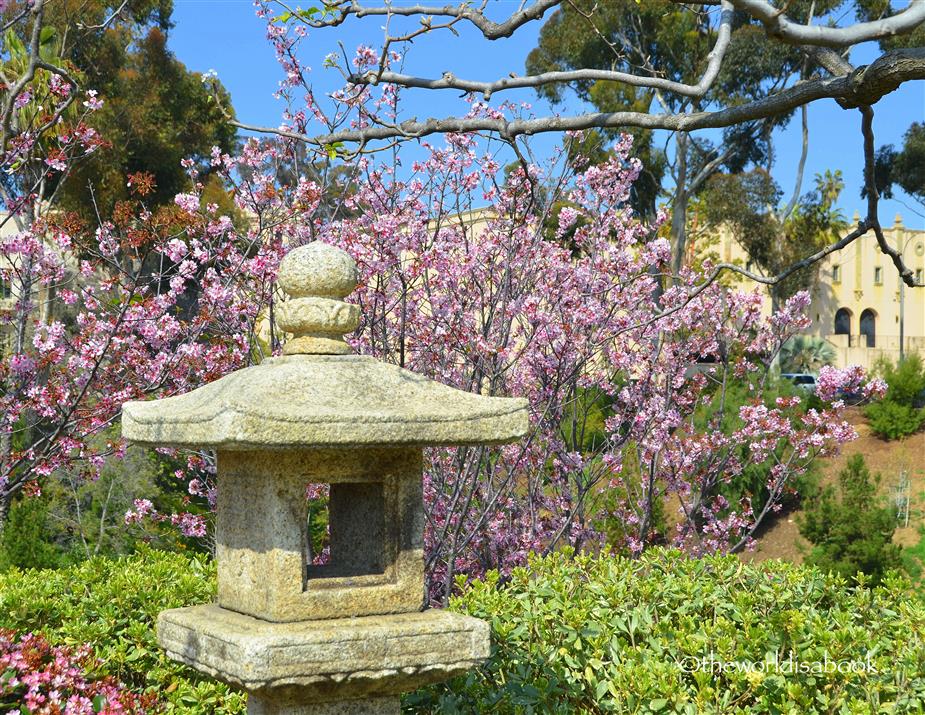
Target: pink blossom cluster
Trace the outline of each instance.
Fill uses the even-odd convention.
[[[362,324],[352,339],[355,348],[466,390],[491,395],[528,397],[532,430],[520,443],[501,448],[430,449],[425,474],[427,568],[433,601],[443,602],[458,574],[477,576],[490,567],[507,571],[526,562],[527,554],[560,546],[603,547],[602,517],[622,522],[626,547],[635,552],[665,537],[694,553],[745,548],[762,519],[777,508],[793,482],[817,455],[831,453],[854,433],[838,414],[839,406],[808,412],[799,396],[768,407],[761,400],[776,352],[804,324],[808,295],[797,294],[769,319],[762,318],[761,295],[703,285],[703,276],[689,271],[675,284],[663,288],[669,249],[657,228],[640,223],[628,206],[629,191],[640,167],[629,157],[630,138],[621,139],[610,162],[580,171],[560,182],[561,192],[544,206],[534,201],[533,186],[549,178],[539,166],[521,167],[504,179],[493,156],[480,154],[475,138],[453,134],[442,147],[426,146],[428,154],[400,179],[397,167],[360,160],[357,190],[346,199],[343,219],[306,222],[301,240],[324,240],[345,248],[357,259],[362,278],[352,298],[361,306]],[[717,428],[727,412],[720,406],[711,429],[694,429],[693,414],[733,379],[752,385],[756,400],[737,415],[743,426],[732,431]],[[749,499],[729,504],[722,489],[751,465],[781,458],[771,471],[770,500],[757,511]],[[591,415],[590,396],[609,405],[604,438],[590,448],[579,435]],[[674,534],[658,534],[654,522],[655,504],[677,504]],[[859,373],[823,379],[841,387],[865,380]],[[555,217],[547,209],[555,199],[566,205]]]
[[[92,678],[87,674],[94,662],[89,646],[73,649],[61,646],[53,646],[41,635],[27,634],[17,638],[11,631],[0,630],[0,705],[11,715],[28,712],[34,715],[142,715],[156,710],[156,701],[152,695],[139,696],[126,689],[112,678]]]
[[[123,455],[125,446],[119,441],[96,438],[117,421],[123,402],[182,393],[248,364],[271,351],[256,335],[270,297],[282,246],[282,235],[228,215],[202,200],[203,185],[190,162],[191,189],[177,197],[174,206],[151,208],[145,202],[152,189],[152,177],[140,174],[127,178],[133,195],[94,228],[63,211],[44,213],[26,196],[9,210],[20,229],[1,239],[2,279],[12,294],[12,309],[0,314],[0,329],[11,339],[0,360],[0,506],[22,491],[39,494],[42,480],[60,469],[85,480],[95,480],[107,457]],[[254,176],[248,188],[265,194],[243,193],[237,197],[241,215],[266,210],[274,189]],[[189,536],[205,535],[203,517],[181,513],[164,516]],[[191,496],[211,499],[213,489],[209,472],[190,468]],[[216,153],[211,159],[216,172],[229,178],[253,156],[247,150],[236,161]],[[57,154],[57,149],[45,155],[67,163],[77,160],[75,153]],[[91,93],[87,100],[89,112],[100,101]]]

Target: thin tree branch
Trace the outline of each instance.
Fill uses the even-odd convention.
[[[300,15],[293,16],[308,26],[316,28],[340,26],[350,15],[359,18],[370,16],[403,16],[407,17],[422,16],[422,24],[430,25],[430,17],[449,17],[467,21],[480,30],[486,39],[493,40],[509,37],[518,29],[528,22],[542,18],[547,10],[560,4],[561,0],[537,0],[530,6],[512,14],[505,21],[498,23],[487,18],[483,13],[485,2],[478,10],[470,3],[462,3],[456,6],[394,5],[388,3],[382,6],[374,7],[363,6],[355,0],[332,5],[330,9],[338,14],[333,18],[316,20]]]

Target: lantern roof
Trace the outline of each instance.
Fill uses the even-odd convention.
[[[492,397],[462,391],[368,356],[352,355],[342,335],[358,327],[359,307],[342,301],[356,286],[356,264],[345,251],[317,242],[292,250],[281,262],[278,281],[290,298],[278,306],[277,323],[294,337],[284,345],[283,355],[234,372],[185,394],[152,401],[133,401],[123,405],[122,436],[135,443],[241,450],[376,445],[456,445],[510,442],[524,435],[528,427],[527,404],[525,399]]]

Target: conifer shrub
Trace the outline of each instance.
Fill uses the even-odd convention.
[[[838,474],[838,490],[830,486],[811,499],[800,524],[800,534],[814,545],[806,561],[824,570],[836,572],[849,579],[861,572],[877,582],[889,571],[900,568],[902,563],[900,547],[892,542],[896,524],[896,511],[878,496],[879,474],[871,475],[863,456],[857,453],[849,458],[845,468]]]

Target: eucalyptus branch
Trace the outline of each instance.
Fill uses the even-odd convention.
[[[605,81],[618,82],[637,87],[657,89],[685,96],[698,98],[703,97],[712,86],[720,70],[722,62],[731,39],[731,28],[733,13],[731,4],[724,0],[722,15],[715,44],[708,57],[707,67],[697,84],[688,84],[659,77],[648,77],[620,71],[593,69],[584,69],[569,71],[554,71],[519,77],[514,75],[489,82],[458,78],[451,72],[445,72],[440,79],[425,78],[401,73],[380,70],[348,75],[348,82],[358,85],[369,85],[390,84],[406,88],[437,89],[452,89],[481,94],[486,101],[494,94],[502,91],[527,88],[536,88],[551,84],[587,81]]]
[[[864,42],[910,33],[925,21],[925,0],[912,0],[907,8],[892,16],[872,21],[859,23],[848,27],[813,26],[795,22],[787,18],[783,10],[772,5],[764,0],[730,0],[737,10],[744,11],[762,23],[769,35],[789,44],[800,45],[811,45],[834,48],[840,48]]]

